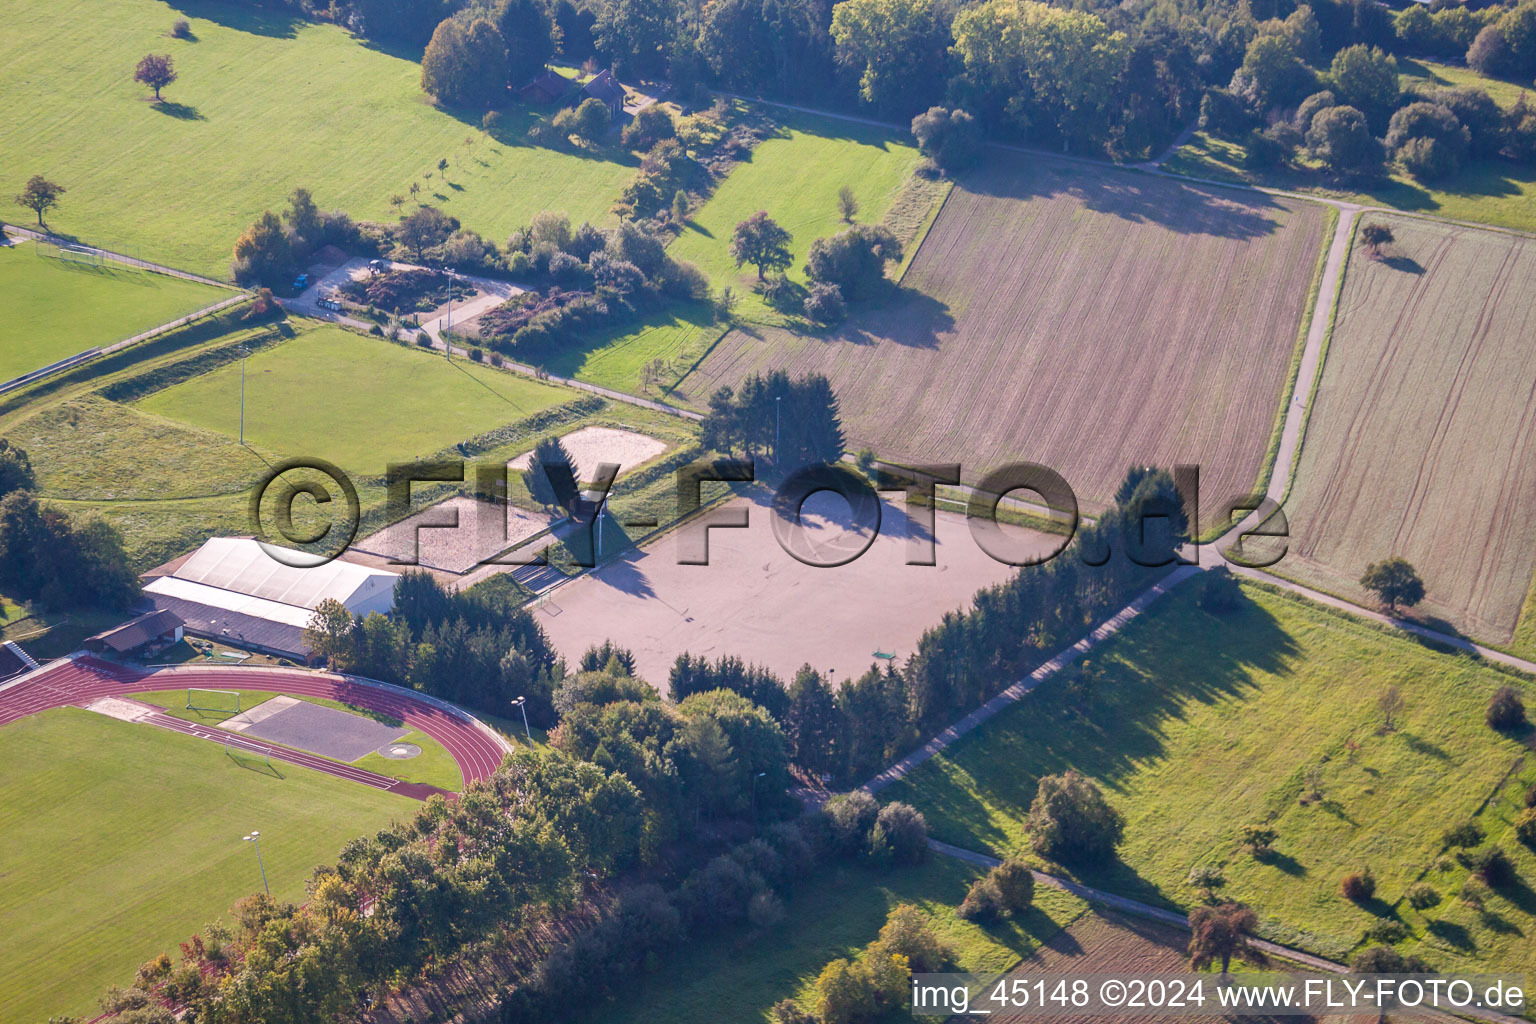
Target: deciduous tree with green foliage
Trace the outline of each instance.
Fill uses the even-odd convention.
[[[902,246],[891,231],[882,225],[856,224],[830,237],[817,239],[811,245],[807,261],[807,272],[813,281],[836,284],[847,299],[858,299],[872,297],[886,284],[885,264],[902,260]]]
[[[1364,113],[1372,125],[1384,124],[1400,94],[1397,61],[1378,47],[1355,45],[1340,50],[1334,57],[1329,74],[1335,92],[1342,103],[1355,107]]]
[[[555,30],[548,6],[539,0],[502,0],[494,10],[493,22],[507,49],[506,72],[508,80],[515,89],[541,73],[556,50]]]
[[[729,251],[737,267],[750,263],[756,267],[759,281],[764,280],[767,271],[786,270],[794,260],[789,245],[792,235],[761,209],[736,225],[729,244]]]
[[[477,18],[467,23],[458,18],[449,18],[438,24],[422,58],[421,88],[440,102],[451,105],[489,107],[500,106],[507,93],[508,53],[506,44],[497,28],[485,18]]]
[[[161,99],[161,89],[175,81],[178,76],[174,68],[173,58],[169,55],[146,54],[138,63],[135,70],[134,80],[150,86],[154,91],[156,102]]]
[[[911,123],[911,130],[918,142],[920,151],[940,168],[948,172],[958,171],[975,161],[981,151],[982,137],[980,125],[973,116],[963,109],[935,106],[914,117]]]
[[[887,115],[911,115],[942,94],[951,36],[948,12],[940,0],[844,0],[833,7],[831,33],[839,63],[859,73],[860,97]]]
[[[1071,769],[1062,774],[1044,776],[1039,781],[1036,794],[1025,820],[1025,826],[1032,848],[1044,856],[1065,864],[1101,864],[1111,859],[1124,832],[1124,817],[1108,803],[1099,789],[1092,781]]]
[[[1345,104],[1320,110],[1315,116],[1305,136],[1307,147],[1334,174],[1343,179],[1371,178],[1382,172],[1382,147],[1370,130],[1365,116],[1356,108]]]
[[[17,204],[30,209],[36,213],[39,227],[43,227],[45,212],[58,205],[61,196],[67,191],[65,187],[49,180],[40,174],[31,177],[26,183],[22,191],[14,197]]]
[[[1400,606],[1411,607],[1423,600],[1425,589],[1422,581],[1411,564],[1401,557],[1394,556],[1370,564],[1360,579],[1360,584],[1373,593],[1386,605],[1389,611],[1395,613]]]
[[[1056,7],[1033,0],[988,0],[962,9],[954,20],[955,51],[967,75],[982,85],[1019,130],[1037,129],[1042,122],[1054,129],[1064,143],[1102,137],[1108,125],[1104,110],[1114,93],[1110,85],[1122,74],[1130,47],[1126,34],[1111,30],[1096,14]]]

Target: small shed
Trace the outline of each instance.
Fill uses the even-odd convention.
[[[623,113],[625,90],[609,70],[605,69],[586,83],[582,91],[585,96],[599,99],[608,107],[614,121],[617,122]]]
[[[172,611],[162,609],[145,613],[117,627],[86,639],[83,644],[87,650],[97,653],[125,656],[150,649],[156,649],[178,642],[183,638],[185,624],[182,618]]]
[[[552,104],[564,97],[571,84],[570,80],[552,69],[547,68],[519,90],[519,94],[525,101],[543,104]]]

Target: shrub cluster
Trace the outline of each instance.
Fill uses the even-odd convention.
[[[1031,908],[1034,892],[1034,873],[1021,861],[1010,858],[990,870],[986,875],[974,882],[957,910],[960,916],[969,920],[989,921],[1021,914]]]

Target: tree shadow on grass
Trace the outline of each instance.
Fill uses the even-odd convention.
[[[279,38],[292,38],[296,36],[300,18],[273,7],[257,7],[217,0],[173,0],[173,8],[190,16],[209,20],[224,27],[257,35]]]
[[[198,121],[203,121],[207,119],[196,107],[181,103],[162,99],[161,101],[152,105],[155,110],[162,114],[179,120]]]
[[[1427,926],[1427,932],[1453,949],[1463,952],[1475,951],[1476,945],[1468,928],[1460,924],[1445,920],[1433,920]]]
[[[1268,610],[1250,601],[1223,618],[1199,610],[1192,593],[1180,591],[1152,607],[1094,655],[1107,676],[1095,694],[1093,713],[1086,721],[1073,710],[1073,699],[1055,677],[908,777],[902,799],[916,800],[941,838],[963,845],[981,843],[1003,850],[1017,840],[1009,824],[1030,805],[1039,777],[1073,768],[1097,780],[1102,787],[1124,794],[1137,774],[1164,756],[1169,729],[1183,718],[1186,703],[1212,704],[1254,693],[1253,673],[1282,673],[1299,651],[1297,643]],[[1291,873],[1306,870],[1289,859],[1276,866]]]

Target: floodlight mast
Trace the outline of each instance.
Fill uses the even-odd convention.
[[[520,708],[525,726],[525,735],[530,746],[532,745],[531,734],[526,713],[526,696],[520,696],[511,702],[512,706]]]
[[[260,831],[254,831],[243,838],[243,841],[250,842],[254,844],[265,892],[270,898],[270,887],[264,869],[264,865],[261,854],[259,845]]]

